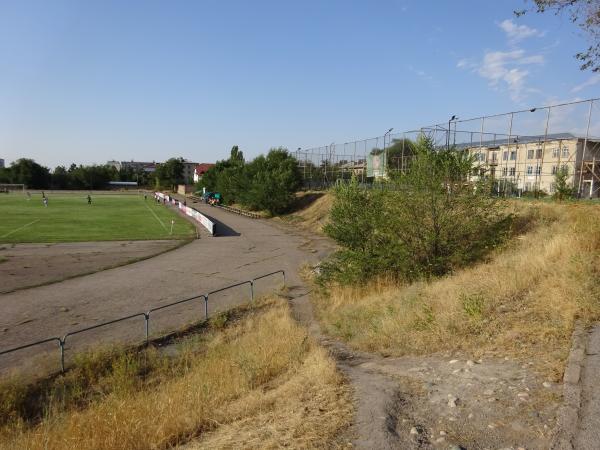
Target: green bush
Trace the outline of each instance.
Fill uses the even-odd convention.
[[[387,188],[372,191],[361,189],[356,180],[335,188],[330,222],[324,231],[342,247],[323,266],[323,278],[352,283],[364,281],[379,274],[404,280],[443,275],[459,267],[479,259],[503,240],[510,229],[512,217],[505,213],[498,200],[489,195],[489,186],[482,183],[475,184],[468,181],[473,161],[464,153],[454,150],[437,150],[430,140],[423,138],[415,143],[410,169],[390,180]]]
[[[200,191],[204,186],[208,191],[220,192],[226,204],[239,203],[253,210],[264,210],[272,214],[278,214],[288,210],[295,198],[295,192],[301,187],[301,175],[298,169],[296,160],[283,148],[271,149],[266,156],[261,155],[246,164],[241,153],[236,146],[232,148],[231,156],[228,160],[220,161],[205,174],[197,187]]]

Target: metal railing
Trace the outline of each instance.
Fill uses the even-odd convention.
[[[219,208],[236,214],[255,219],[259,219],[263,217],[259,214],[253,212],[240,209],[225,205],[214,205]],[[188,196],[197,201],[203,202],[204,198],[193,195]]]
[[[263,218],[258,214],[253,212],[247,211],[240,209],[224,205],[217,205],[218,208],[240,215],[251,218],[256,219]]]
[[[254,278],[236,283],[202,294],[173,302],[168,304],[157,306],[146,311],[132,314],[105,322],[65,333],[62,337],[52,337],[5,350],[0,351],[0,356],[9,354],[40,345],[56,341],[57,342],[60,356],[60,365],[61,371],[65,372],[65,355],[67,338],[79,334],[138,317],[143,317],[144,321],[145,341],[147,345],[150,341],[150,321],[152,313],[171,307],[196,300],[200,299],[204,299],[204,320],[208,320],[209,316],[209,312],[208,305],[210,296],[237,287],[248,285],[250,289],[250,302],[254,301],[255,293],[255,283],[259,280],[276,275],[281,274],[284,287],[286,284],[286,276],[284,270],[278,270]]]

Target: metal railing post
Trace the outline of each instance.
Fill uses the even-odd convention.
[[[62,338],[59,338],[60,360],[61,366],[61,372],[65,372],[64,350],[65,348],[65,340],[66,336]]]
[[[204,294],[205,306],[205,319],[208,320],[208,314],[209,316],[208,309],[208,300],[209,296],[207,293],[205,296]]]
[[[148,346],[149,340],[149,328],[150,312],[145,312],[147,313],[142,313],[144,314],[145,324],[145,333],[146,343]]]
[[[251,297],[251,301],[254,301],[254,280],[250,280],[250,285]]]
[[[287,286],[286,285],[286,276],[285,271],[282,270],[283,282],[283,287]]]

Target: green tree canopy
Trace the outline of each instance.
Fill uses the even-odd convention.
[[[158,165],[154,174],[155,176],[156,184],[160,186],[173,187],[184,182],[183,176],[184,168],[184,159],[180,157],[178,158],[170,158],[165,162]]]
[[[242,203],[253,209],[267,210],[270,214],[279,214],[288,209],[294,200],[296,191],[301,187],[301,176],[296,159],[284,148],[275,148],[270,150],[266,157],[262,155],[246,165],[242,179],[243,183],[240,190]]]
[[[32,159],[25,158],[21,158],[11,164],[5,175],[9,183],[24,184],[29,188],[38,189],[43,189],[49,187],[50,183],[50,174],[49,169],[37,163]]]

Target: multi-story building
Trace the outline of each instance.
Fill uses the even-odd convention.
[[[157,162],[141,162],[130,160],[132,161],[117,161],[113,160],[107,162],[107,165],[114,167],[119,171],[130,168],[136,171],[142,170],[145,172],[152,173],[156,170]]]
[[[194,180],[194,172],[196,167],[200,163],[194,162],[192,162],[184,159],[183,164],[184,167],[183,172],[184,183],[187,184],[192,184]]]
[[[211,168],[215,166],[215,164],[211,163],[201,163],[196,166],[194,170],[193,180],[195,184],[196,183],[200,181],[205,173]]]
[[[568,176],[567,180],[582,197],[600,197],[600,139],[579,137],[569,133],[561,133],[544,136],[521,136],[508,139],[481,142],[476,145],[462,145],[457,147],[468,150],[475,160],[475,166],[471,179],[476,180],[485,177],[493,179],[498,190],[514,190],[518,192],[541,191],[551,194],[555,192],[555,176],[558,171],[565,171]]]
[[[2,158],[0,158],[0,169],[5,168],[5,160]]]

